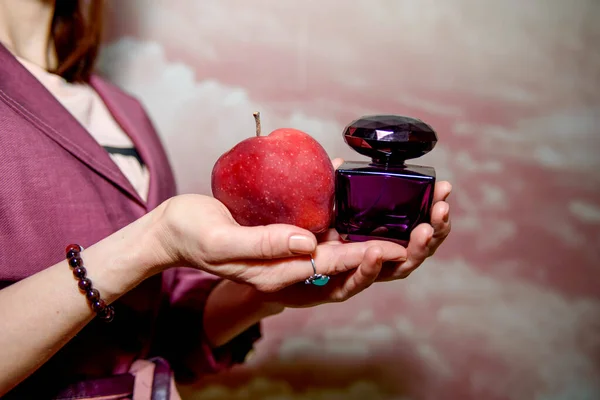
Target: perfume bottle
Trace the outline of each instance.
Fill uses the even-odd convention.
[[[349,241],[388,240],[406,246],[409,240],[411,231],[419,224],[430,221],[430,214],[436,177],[434,167],[405,164],[406,160],[417,158],[431,151],[437,143],[437,136],[434,130],[421,120],[404,116],[386,115],[364,116],[350,123],[343,132],[346,143],[358,153],[369,157],[372,161],[347,161],[336,171],[335,190],[336,203],[335,212],[335,227],[342,238]]]

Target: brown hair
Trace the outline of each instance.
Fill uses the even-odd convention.
[[[87,82],[91,76],[99,49],[102,34],[103,0],[55,0],[55,9],[50,32],[50,44],[55,47],[57,58],[57,66],[53,72],[61,76],[70,82]]]

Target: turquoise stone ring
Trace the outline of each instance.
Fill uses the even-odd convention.
[[[324,286],[328,283],[330,279],[329,276],[319,274],[315,274],[310,277],[306,280],[306,284],[311,284],[317,286]]]
[[[329,282],[330,278],[329,276],[321,274],[317,274],[314,260],[311,255],[310,259],[314,274],[308,278],[306,279],[305,283],[307,284],[311,284],[317,286],[324,286]]]

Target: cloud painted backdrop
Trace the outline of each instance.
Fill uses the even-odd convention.
[[[110,2],[109,36],[100,65],[112,80],[143,100],[165,143],[182,192],[210,193],[210,171],[218,156],[254,132],[252,111],[261,110],[264,130],[287,126],[305,130],[318,139],[332,156],[358,159],[340,137],[344,125],[363,114],[394,113],[419,117],[439,130],[439,145],[421,161],[437,168],[439,178],[452,181],[453,232],[441,250],[407,280],[379,285],[344,304],[290,311],[265,322],[265,336],[247,365],[183,390],[192,399],[483,399],[590,400],[600,398],[600,68],[600,3],[594,0],[479,0],[130,0]]]

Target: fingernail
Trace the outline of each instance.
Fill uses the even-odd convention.
[[[449,206],[445,213],[443,217],[443,220],[446,224],[449,220]]]
[[[315,248],[315,244],[313,240],[306,236],[298,235],[294,235],[289,238],[289,248],[291,252],[300,253],[309,253],[313,252]]]

